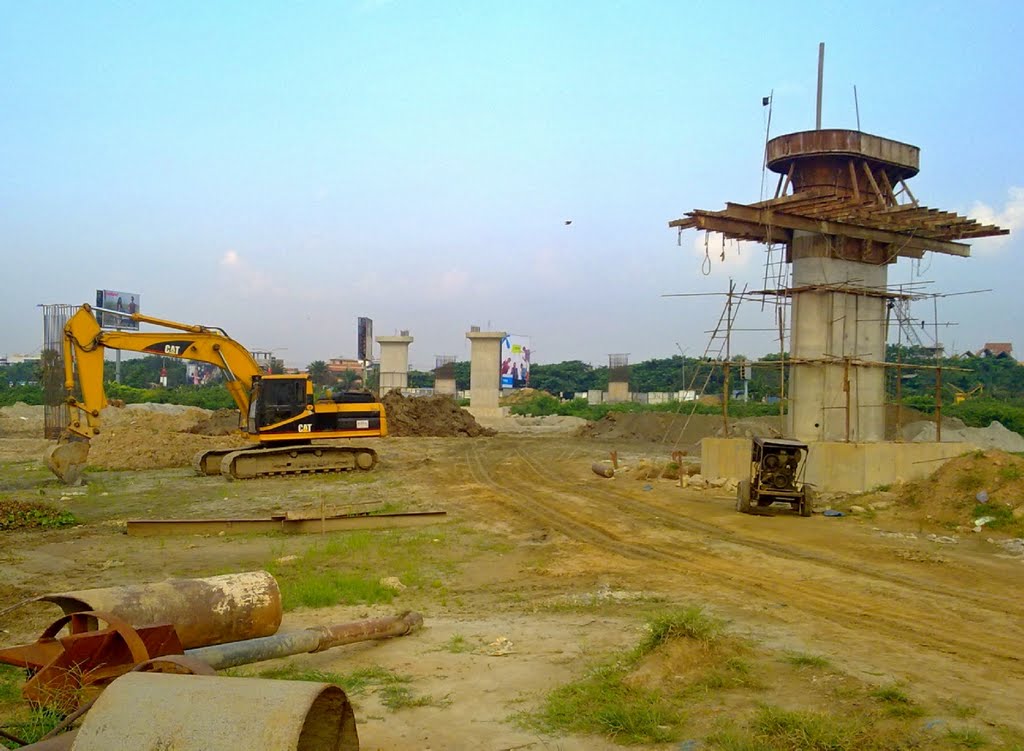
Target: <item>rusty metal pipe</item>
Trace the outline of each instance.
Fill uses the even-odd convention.
[[[214,645],[187,650],[185,654],[189,657],[198,658],[217,670],[304,653],[320,652],[334,647],[363,641],[383,639],[406,635],[422,626],[423,617],[414,611],[399,615],[313,628],[227,644]]]
[[[117,679],[104,691],[84,720],[73,745],[74,751],[108,751],[112,749],[151,749],[172,748],[176,751],[234,751],[238,749],[271,749],[278,751],[357,751],[359,745],[353,711],[342,689],[329,683],[132,672]]]
[[[264,570],[234,574],[195,579],[172,579],[161,582],[65,592],[40,596],[37,600],[55,603],[67,614],[88,610],[97,610],[115,615],[137,627],[166,623],[173,624],[185,649],[267,636],[276,633],[282,618],[280,590],[274,577]]]

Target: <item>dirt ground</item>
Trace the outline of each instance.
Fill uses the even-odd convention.
[[[89,473],[85,488],[63,488],[41,467],[38,451],[47,444],[22,428],[33,418],[6,410],[0,419],[0,498],[46,500],[70,509],[82,523],[70,529],[0,533],[0,608],[44,592],[277,566],[294,554],[299,564],[345,537],[259,535],[138,538],[123,534],[126,518],[258,516],[285,510],[348,510],[383,505],[404,510],[445,509],[448,522],[422,530],[382,531],[381,557],[371,559],[381,577],[396,576],[408,585],[390,605],[301,608],[286,613],[283,628],[332,623],[412,609],[424,614],[425,628],[412,636],[289,658],[288,664],[342,673],[379,665],[411,677],[415,691],[435,701],[392,712],[374,695],[353,697],[363,749],[619,749],[601,736],[547,736],[509,720],[517,713],[538,707],[547,691],[583,675],[595,661],[638,641],[651,607],[701,605],[728,622],[730,631],[763,649],[820,654],[850,679],[873,685],[897,683],[923,705],[978,707],[973,722],[984,730],[998,725],[1020,730],[1024,692],[1024,558],[990,542],[986,533],[949,536],[949,528],[901,503],[897,492],[877,511],[838,518],[740,515],[721,491],[683,489],[669,479],[599,478],[590,467],[614,449],[626,466],[667,460],[670,449],[627,435],[575,435],[576,424],[512,421],[494,437],[394,437],[374,443],[381,460],[373,473],[229,483],[219,477],[196,477],[182,466],[131,470],[130,461]],[[39,604],[0,616],[0,647],[32,640],[56,614]],[[759,700],[798,701],[775,671],[767,673]],[[117,428],[134,441],[149,440],[143,415]],[[992,494],[1014,495],[1021,490],[1016,475]],[[711,711],[726,716],[740,710],[725,700]],[[828,693],[815,683],[819,705],[828,712]],[[357,556],[335,564],[355,568],[366,562]]]

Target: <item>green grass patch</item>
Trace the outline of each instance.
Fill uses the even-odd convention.
[[[263,678],[331,683],[340,686],[347,694],[352,696],[373,693],[377,695],[384,706],[393,711],[416,706],[443,706],[445,702],[436,700],[428,695],[416,695],[411,686],[411,677],[395,673],[385,668],[377,666],[363,668],[344,674],[329,672],[292,665],[285,666],[259,671],[258,676]],[[246,675],[229,671],[233,675]]]
[[[1011,482],[1019,480],[1024,477],[1024,469],[1018,464],[1012,464],[1012,465],[1001,467],[997,470],[997,476],[1001,482]]]
[[[656,615],[648,624],[648,634],[637,648],[639,656],[647,654],[666,642],[674,639],[687,638],[698,642],[706,647],[716,642],[722,635],[724,628],[724,622],[706,614],[700,606],[694,606],[682,610]]]
[[[4,724],[5,730],[11,734],[28,743],[33,743],[38,741],[55,727],[64,719],[65,715],[48,708],[32,708],[25,714],[21,714],[17,718],[8,720]]]
[[[49,503],[36,501],[0,500],[0,530],[43,529],[53,529],[76,525],[78,521],[71,512],[57,507]]]
[[[832,666],[830,661],[823,656],[804,653],[792,652],[788,652],[783,656],[783,660],[787,663],[798,668],[807,668],[826,669]]]
[[[607,665],[595,669],[582,679],[556,689],[548,695],[541,711],[527,719],[527,725],[546,732],[565,732],[606,735],[623,744],[665,743],[680,739],[685,717],[679,705],[670,701],[659,692],[625,683],[626,668],[620,665]]]
[[[970,749],[977,749],[982,748],[988,745],[988,741],[984,735],[978,730],[967,728],[961,728],[959,729],[949,729],[946,734],[949,741],[958,747]]]
[[[347,605],[389,603],[394,599],[396,593],[393,589],[383,586],[377,581],[359,575],[330,571],[304,573],[281,583],[282,603],[284,611],[290,611],[299,607],[320,608],[343,604]]]
[[[957,476],[953,482],[955,489],[964,492],[968,492],[977,490],[982,488],[983,482],[983,478],[979,472],[975,470],[970,470]]]
[[[914,717],[924,715],[924,710],[915,703],[899,686],[895,685],[880,687],[870,692],[870,696],[878,702],[883,705],[883,711],[890,716],[899,717]]]
[[[742,658],[734,656],[724,660],[721,665],[713,668],[693,684],[693,689],[706,692],[744,687],[753,688],[762,685],[752,675],[752,666]]]
[[[443,647],[443,650],[455,654],[464,653],[470,651],[472,648],[466,638],[458,634],[454,634]]]
[[[481,537],[460,534],[460,530],[447,527],[443,529],[419,530],[365,530],[333,534],[297,550],[291,546],[298,558],[278,563],[281,551],[264,567],[276,577],[281,589],[284,610],[292,610],[298,607],[322,608],[338,604],[365,604],[390,603],[401,594],[394,589],[380,584],[382,577],[395,577],[408,588],[422,592],[434,592],[438,597],[444,594],[443,583],[467,561],[478,555],[482,547]],[[462,558],[450,556],[453,548],[461,552]],[[459,537],[454,547],[449,538]],[[401,556],[394,556],[394,550],[401,550]]]
[[[21,669],[10,665],[0,664],[0,704],[20,703],[22,700],[21,688],[25,680],[25,672]]]
[[[1004,530],[1010,532],[1020,529],[1024,530],[1024,521],[1013,516],[1013,509],[1000,503],[990,503],[984,504],[977,504],[974,508],[972,514],[972,520],[984,517],[991,517],[992,521],[987,522],[986,528],[994,530]]]
[[[647,624],[647,633],[638,645],[609,662],[593,668],[581,679],[560,687],[551,692],[538,712],[520,716],[520,724],[544,732],[561,732],[605,735],[622,744],[668,743],[679,739],[686,724],[687,695],[695,692],[748,685],[752,682],[750,665],[735,655],[721,657],[719,662],[693,682],[668,691],[649,687],[631,678],[631,671],[646,657],[668,643],[677,640],[689,640],[708,650],[720,643],[724,633],[724,622],[707,614],[699,606],[654,614]]]
[[[871,726],[858,720],[836,717],[822,713],[803,711],[793,711],[771,706],[762,706],[755,714],[751,722],[751,728],[764,744],[763,749],[786,749],[790,751],[858,751],[872,747],[869,735]]]

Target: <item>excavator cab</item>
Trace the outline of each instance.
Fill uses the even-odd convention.
[[[248,418],[248,432],[254,435],[259,433],[262,428],[277,424],[302,415],[311,405],[311,397],[307,389],[308,379],[304,376],[270,376],[254,378],[252,387]]]

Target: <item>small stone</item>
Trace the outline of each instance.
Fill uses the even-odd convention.
[[[718,488],[724,487],[728,482],[727,478],[721,477],[716,478],[708,479],[707,483],[709,487]]]
[[[379,580],[381,586],[400,592],[405,590],[408,587],[402,583],[398,577],[391,576],[389,577],[384,577]]]
[[[850,514],[863,514],[867,512],[867,509],[861,506],[857,505],[853,505],[849,507]]]
[[[275,562],[281,564],[289,563],[295,561],[299,559],[299,555],[287,555],[275,559]]]
[[[885,510],[891,508],[893,504],[891,501],[884,500],[882,501],[877,501],[868,505],[870,509],[876,511]]]

